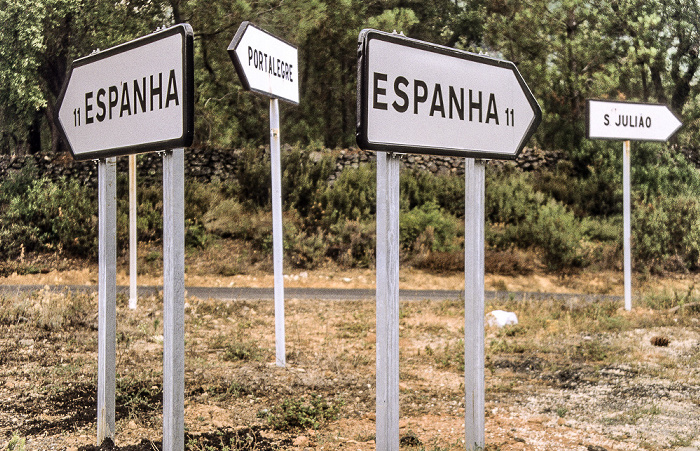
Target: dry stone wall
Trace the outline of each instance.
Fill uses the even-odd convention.
[[[5,178],[10,172],[19,170],[27,164],[33,164],[40,176],[53,180],[63,177],[77,179],[82,183],[92,187],[97,187],[97,163],[93,161],[76,161],[67,154],[45,154],[22,156],[0,155],[0,179]],[[187,178],[205,182],[215,179],[224,180],[235,175],[240,152],[228,149],[192,148],[185,151],[185,172]],[[445,174],[464,175],[464,158],[408,154],[402,157],[403,168],[429,171],[435,174]],[[524,171],[531,171],[540,168],[553,166],[564,156],[559,152],[547,152],[537,149],[528,149],[523,151],[515,162],[499,161],[490,161],[489,165],[495,167],[513,165]],[[138,183],[156,183],[162,179],[162,156],[158,153],[148,153],[137,157]],[[375,153],[358,149],[331,150],[336,158],[336,170],[331,180],[347,167],[355,167],[375,160]],[[125,174],[128,170],[128,158],[121,157],[117,159],[117,171]],[[311,156],[316,162],[324,156],[321,152],[315,152]],[[261,154],[269,152],[268,148],[260,147]],[[283,146],[283,152],[290,150],[290,146]]]

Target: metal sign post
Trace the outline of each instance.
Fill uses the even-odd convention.
[[[630,311],[632,307],[631,272],[631,178],[631,166],[630,161],[631,145],[629,140],[623,141],[623,236],[624,258],[624,294],[625,310]]]
[[[299,101],[298,62],[298,52],[296,47],[245,20],[240,26],[227,49],[242,85],[246,89],[270,97],[270,134],[273,234],[274,285],[275,323],[276,364],[281,367],[286,366],[285,329],[284,311],[283,238],[281,194],[281,169],[279,111],[279,99],[297,105]]]
[[[484,330],[485,293],[484,274],[485,224],[485,161],[468,158],[465,161],[465,360],[465,441],[467,450],[474,451],[481,449],[485,446],[485,377],[484,373],[485,357]]]
[[[98,377],[97,410],[97,439],[100,444],[107,438],[113,439],[115,431],[116,356],[116,218],[117,214],[116,201],[116,158],[106,158],[98,161],[98,264]]]
[[[430,154],[466,157],[465,219],[465,416],[467,449],[480,449],[484,444],[484,187],[484,163],[472,159],[515,159],[541,122],[541,110],[513,63],[374,30],[363,30],[359,36],[358,67],[358,107],[357,142],[362,149],[389,152]],[[378,450],[399,450],[399,336],[398,332],[399,284],[399,218],[399,160],[392,153],[377,154],[377,358],[376,441]]]
[[[98,445],[115,434],[116,260],[116,165],[115,156],[179,147],[176,151],[166,151],[164,158],[164,340],[163,437],[164,451],[184,451],[184,148],[193,142],[194,113],[193,29],[187,24],[180,24],[74,61],[57,102],[56,123],[74,158],[78,160],[99,158],[99,241],[98,420],[97,431]],[[132,290],[129,305],[133,308],[136,304],[135,281],[135,206],[135,176],[130,181],[131,265]]]
[[[683,124],[667,106],[659,104],[652,104],[589,99],[586,103],[586,135],[589,139],[610,140],[623,140],[623,246],[624,295],[625,309],[629,312],[632,308],[632,295],[631,280],[632,276],[631,247],[631,167],[630,162],[631,140],[640,141],[652,141],[665,142],[678,131]]]
[[[185,259],[184,238],[185,234],[184,223],[184,148],[163,152],[163,256],[164,260],[163,275],[163,304],[164,308],[163,325],[164,337],[163,372],[163,450],[184,451],[184,372],[185,368],[184,337],[184,299],[185,295],[184,276]]]
[[[399,447],[399,197],[400,161],[399,156],[391,153],[379,153],[377,157],[377,199],[376,218],[377,224],[376,273],[376,446],[378,450],[398,451]]]
[[[129,155],[129,244],[130,266],[129,264],[130,287],[129,308],[133,310],[137,308],[137,203],[136,180],[136,155]]]
[[[270,102],[270,134],[272,201],[273,237],[274,291],[275,321],[276,365],[285,368],[286,362],[284,298],[283,254],[283,234],[281,192],[281,160],[279,118],[279,100],[272,98]]]

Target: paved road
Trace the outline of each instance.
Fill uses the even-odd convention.
[[[352,301],[356,300],[370,300],[375,298],[375,289],[294,288],[285,287],[285,299],[292,299]],[[274,296],[272,288],[251,288],[233,287],[229,288],[213,287],[186,287],[186,296],[190,296],[203,299],[240,300],[273,300]],[[485,300],[510,300],[541,299],[584,300],[588,301],[605,300],[623,301],[622,296],[578,294],[489,291],[485,291]],[[456,300],[464,298],[464,292],[459,290],[400,290],[400,300],[408,301],[431,300]],[[97,285],[53,285],[49,286],[39,285],[0,285],[0,294],[12,294],[36,291],[47,288],[54,291],[97,292]],[[149,286],[139,286],[139,296],[146,296],[156,294],[163,287]],[[126,286],[119,286],[117,291],[128,295],[130,289]]]

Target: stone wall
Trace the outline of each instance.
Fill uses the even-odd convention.
[[[18,156],[0,155],[0,179],[6,177],[9,172],[19,170],[26,164],[31,163],[35,165],[40,176],[55,180],[64,177],[77,180],[92,187],[97,187],[97,163],[93,161],[76,161],[68,154],[38,154],[40,155]],[[203,148],[193,148],[185,150],[185,170],[187,178],[207,182],[215,178],[224,180],[234,175],[240,152],[235,150]],[[464,171],[464,158],[407,154],[402,157],[403,168],[425,170],[437,174],[449,174],[462,175]],[[489,166],[496,167],[513,165],[524,171],[530,171],[543,167],[551,167],[564,156],[560,153],[525,148],[515,162],[501,161],[490,161]],[[155,152],[141,155],[137,158],[137,177],[140,183],[156,183],[162,179],[162,159],[160,154]],[[358,149],[330,150],[336,157],[336,171],[331,180],[347,167],[357,167],[361,164],[375,160],[375,153]],[[125,174],[128,170],[128,158],[121,157],[117,159],[117,171]],[[317,161],[323,156],[321,152],[315,152],[310,156]],[[260,147],[260,152],[269,152],[267,148]],[[283,152],[291,148],[283,146]]]

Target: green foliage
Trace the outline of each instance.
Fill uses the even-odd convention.
[[[263,350],[259,348],[255,342],[251,341],[245,341],[233,340],[235,341],[224,348],[223,360],[228,361],[254,361],[261,360],[265,354]]]
[[[409,249],[415,246],[421,246],[430,251],[446,252],[458,249],[457,238],[463,230],[462,222],[447,213],[434,202],[430,201],[409,211],[400,214],[399,233],[402,246]]]
[[[312,232],[300,231],[293,223],[289,222],[284,225],[284,242],[285,254],[289,259],[294,267],[305,269],[312,269],[318,266],[323,260],[327,251],[327,240],[323,231],[316,233]]]
[[[217,197],[212,204],[212,208],[203,215],[202,222],[205,229],[210,233],[225,238],[241,239],[251,242],[255,248],[262,249],[270,244],[272,229],[272,221],[270,212],[254,210],[249,211],[236,199]]]
[[[285,399],[281,405],[276,405],[268,412],[262,415],[274,429],[282,431],[290,431],[302,429],[317,429],[322,425],[337,418],[340,412],[340,405],[336,404],[331,404],[325,399],[317,394],[313,394],[308,397],[303,396],[297,399],[291,398]]]
[[[675,146],[664,145],[656,143],[635,143],[632,155],[632,168],[633,190],[636,195],[649,202],[658,197],[700,196],[700,173],[697,168],[684,157]]]
[[[465,187],[464,177],[452,175],[435,175],[429,171],[415,170],[411,171],[402,171],[400,179],[401,210],[408,211],[431,202],[435,203],[442,209],[453,216],[460,218],[464,218]]]
[[[376,243],[376,225],[374,221],[343,220],[330,226],[329,246],[327,254],[331,258],[342,265],[352,267],[368,268],[374,263]]]
[[[5,448],[6,451],[26,451],[26,439],[22,438],[14,432],[10,439]]]
[[[19,171],[11,172],[0,182],[0,212],[10,203],[12,199],[22,196],[28,191],[34,181],[38,178],[36,166],[32,160],[29,160]]]
[[[503,181],[490,180],[486,198],[486,216],[492,225],[487,232],[487,242],[497,248],[503,249],[514,244],[521,247],[536,246],[543,251],[545,262],[553,269],[582,266],[586,263],[583,258],[581,245],[584,235],[582,223],[573,213],[560,203],[534,190],[528,174],[509,174]]]
[[[644,202],[637,203],[634,208],[633,234],[634,242],[632,247],[636,262],[643,266],[651,269],[694,270],[700,266],[700,202],[697,198],[684,196],[672,197],[661,196],[648,203]]]
[[[239,202],[245,203],[251,209],[255,207],[265,207],[269,206],[271,193],[271,175],[270,154],[262,149],[250,148],[248,147],[243,149],[238,160],[238,164],[235,173],[235,178],[238,182],[236,186],[236,192]]]
[[[98,47],[103,49],[152,31],[158,26],[168,23],[166,3],[140,1],[115,3],[108,0],[98,0],[87,2],[80,0],[34,0],[30,2],[14,0],[1,0],[0,5],[0,22],[2,29],[0,36],[0,149],[9,145],[5,138],[10,138],[11,151],[20,150],[39,151],[41,146],[39,135],[43,126],[49,129],[51,135],[49,141],[52,151],[58,151],[58,130],[53,123],[53,114],[56,100],[71,61],[87,54]],[[115,22],[121,26],[114,27]]]
[[[295,211],[303,218],[312,219],[312,212],[317,206],[316,202],[320,193],[327,187],[327,181],[335,170],[335,159],[326,152],[321,146],[313,145],[306,148],[298,146],[282,153],[282,185],[283,205],[285,209]]]
[[[344,219],[359,221],[373,216],[376,208],[376,166],[364,164],[355,169],[349,169],[341,172],[333,184],[320,194],[319,202],[320,208],[320,225],[326,229]]]
[[[591,216],[600,217],[622,214],[622,163],[621,146],[617,143],[611,143],[600,141],[585,141],[578,149],[572,152],[569,160],[563,160],[558,163],[557,167],[551,170],[541,170],[533,174],[533,185],[537,191],[541,191],[566,205],[579,217]]]
[[[95,250],[96,208],[93,200],[85,188],[81,186],[77,180],[62,180],[53,184],[44,179],[34,180],[22,196],[12,197],[7,205],[0,213],[0,254],[6,258],[15,258],[21,254],[21,246],[28,251],[51,251],[66,252],[73,255],[94,255]]]

